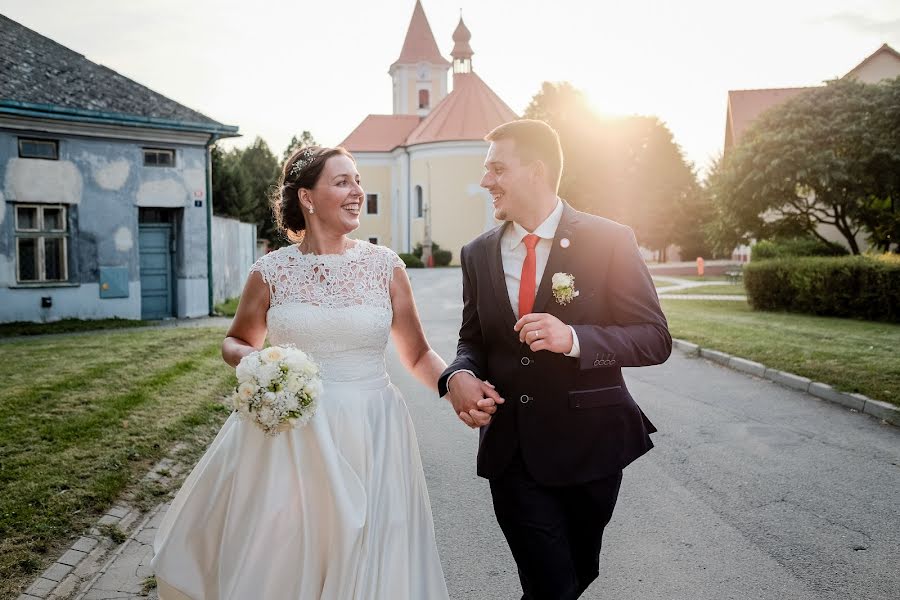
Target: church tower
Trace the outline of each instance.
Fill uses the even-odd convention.
[[[422,117],[428,115],[432,108],[447,96],[447,75],[451,64],[440,53],[420,0],[417,0],[399,58],[391,65],[389,71],[393,84],[393,115],[416,115]]]

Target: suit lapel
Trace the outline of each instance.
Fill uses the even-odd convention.
[[[506,223],[495,229],[492,236],[488,238],[487,251],[487,260],[493,289],[501,315],[509,324],[509,330],[512,331],[512,326],[517,322],[511,306],[502,262],[501,243],[504,231],[510,224]]]
[[[565,271],[565,267],[569,261],[569,255],[574,251],[576,227],[578,220],[578,213],[564,202],[564,209],[553,242],[546,266],[544,270],[534,303],[533,312],[546,312],[544,308],[552,295],[552,277],[554,273]],[[562,241],[567,239],[567,243]]]

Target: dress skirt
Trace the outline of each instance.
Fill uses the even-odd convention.
[[[306,426],[268,437],[256,426],[232,414],[177,493],[155,537],[153,567],[161,600],[425,600],[449,598],[436,546],[431,509],[416,438],[407,407],[399,392],[385,375],[361,381],[325,382],[317,413]]]

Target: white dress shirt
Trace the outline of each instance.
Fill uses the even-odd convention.
[[[516,317],[520,319],[518,300],[522,268],[527,254],[527,249],[523,241],[529,232],[516,222],[512,222],[505,230],[501,239],[501,258],[510,304]],[[535,271],[535,294],[539,288],[548,261],[554,238],[564,210],[563,202],[558,199],[556,207],[545,220],[532,232],[540,238],[535,247],[536,266]],[[580,357],[580,347],[575,330],[569,325],[573,342],[572,348],[564,355],[576,358]],[[452,373],[447,379],[448,390],[451,378],[460,372],[474,373],[466,368]]]

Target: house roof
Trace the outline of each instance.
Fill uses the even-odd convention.
[[[6,113],[73,120],[99,121],[152,127],[214,132],[236,135],[237,127],[225,125],[160,94],[108,68],[93,62],[64,46],[0,14],[0,111]]]
[[[815,87],[797,87],[795,88],[759,89],[747,90],[733,90],[728,92],[728,101],[726,121],[725,151],[739,142],[743,134],[752,122],[768,109],[772,108],[805,91],[815,89]],[[900,53],[885,43],[845,75],[845,77],[853,77],[868,64],[880,55],[885,54],[900,60]]]
[[[884,54],[894,58],[900,60],[900,52],[898,52],[886,43],[884,43],[880,48],[867,57],[860,63],[845,75],[845,77],[854,77],[871,62],[881,55]]]
[[[728,103],[726,121],[726,133],[725,146],[726,150],[738,143],[744,133],[751,123],[767,110],[784,102],[804,92],[816,88],[810,87],[798,87],[794,88],[761,89],[743,90],[732,90],[728,92]]]
[[[409,136],[406,142],[407,146],[433,142],[462,140],[483,140],[484,136],[497,126],[518,117],[499,96],[490,89],[478,75],[473,72],[454,75],[454,90],[438,104]]]
[[[415,115],[368,115],[349,135],[340,145],[352,152],[388,152],[404,144],[410,133],[419,125],[421,118]]]
[[[392,64],[391,68],[399,64],[413,65],[422,62],[426,62],[434,65],[445,66],[450,66],[450,62],[443,57],[440,52],[420,1],[417,0],[400,55],[396,61]]]

